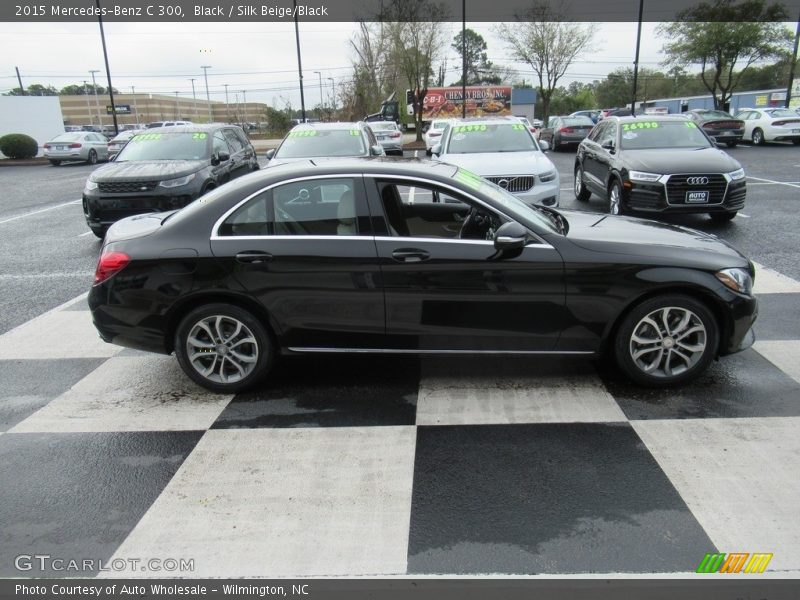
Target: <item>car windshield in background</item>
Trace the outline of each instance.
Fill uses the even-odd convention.
[[[700,117],[707,119],[714,119],[718,118],[723,119],[730,119],[733,117],[724,111],[710,110],[708,111],[704,111],[698,113]]]
[[[70,142],[79,141],[83,139],[85,133],[66,133],[58,135],[51,141],[58,142]]]
[[[370,123],[370,126],[373,131],[393,131],[397,130],[396,125],[392,122],[385,123]]]
[[[447,126],[447,122],[441,121],[434,121],[432,125],[432,129],[439,130],[443,130]]]
[[[541,213],[501,187],[472,172],[459,167],[454,178],[472,189],[489,197],[502,206],[516,219],[531,221],[551,232],[558,233],[552,222]]]
[[[358,129],[324,129],[320,130],[306,129],[305,130],[291,131],[287,136],[275,154],[275,158],[341,157],[348,156],[361,156],[367,154],[362,134]]]
[[[640,121],[620,124],[622,132],[621,139],[621,145],[623,149],[682,148],[704,148],[709,147],[711,143],[693,121]]]
[[[209,135],[204,132],[183,132],[179,133],[147,133],[135,135],[124,147],[118,155],[116,162],[154,160],[196,160],[208,158],[209,154]]]
[[[474,153],[535,151],[539,149],[524,124],[519,123],[515,124],[508,123],[496,124],[475,123],[477,124],[459,124],[453,127],[448,149],[448,153]]]
[[[782,108],[784,109],[780,109],[766,110],[764,111],[772,117],[774,118],[787,117],[796,117],[797,113],[793,110]]]
[[[593,127],[594,125],[593,121],[589,117],[583,116],[572,116],[568,117],[563,117],[562,120],[565,126],[588,126]]]

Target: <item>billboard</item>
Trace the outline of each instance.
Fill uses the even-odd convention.
[[[506,116],[511,115],[511,86],[466,86],[466,116],[470,117],[491,116]],[[464,101],[461,87],[448,87],[444,88],[430,88],[424,100],[423,115],[423,120],[430,120],[440,118],[458,118],[462,116],[462,105]]]

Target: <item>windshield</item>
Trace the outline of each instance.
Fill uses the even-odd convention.
[[[367,155],[367,149],[359,129],[306,129],[291,131],[283,141],[275,154],[275,158],[298,158],[321,157],[362,156]]]
[[[392,122],[387,123],[371,123],[370,126],[373,131],[393,131],[397,129],[396,125]]]
[[[116,162],[129,161],[158,160],[193,160],[206,159],[210,157],[209,133],[201,132],[183,132],[179,133],[146,133],[135,135],[118,155]]]
[[[770,116],[775,117],[797,117],[797,113],[791,110],[787,109],[776,109],[774,110],[766,111]]]
[[[459,167],[453,178],[474,190],[489,197],[504,208],[515,219],[532,222],[550,232],[558,233],[551,221],[541,213],[502,188],[476,174]]]
[[[716,118],[725,119],[731,119],[733,116],[723,111],[710,110],[708,111],[699,112],[698,114],[701,118],[708,119],[718,119]]]
[[[687,148],[710,147],[711,143],[693,121],[648,121],[644,120],[630,123],[620,123],[622,131],[621,144],[622,149]]]
[[[562,120],[565,126],[588,126],[593,128],[594,124],[590,118],[586,116],[577,116],[563,117]]]
[[[452,128],[447,153],[475,153],[536,151],[538,148],[528,129],[521,123],[511,123],[493,124],[478,123],[474,124],[459,124]]]

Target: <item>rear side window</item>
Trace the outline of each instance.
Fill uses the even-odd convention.
[[[233,130],[229,130],[225,129],[224,132],[225,137],[231,149],[231,152],[234,153],[241,151],[244,147],[240,139],[238,138]]]
[[[362,182],[353,178],[311,179],[310,180],[288,183],[264,192],[251,199],[229,216],[219,228],[218,236],[352,236],[365,234],[370,230]]]

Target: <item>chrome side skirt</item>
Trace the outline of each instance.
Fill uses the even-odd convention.
[[[288,347],[287,350],[296,353],[352,353],[375,354],[463,354],[468,355],[472,354],[485,355],[586,355],[595,355],[594,351],[547,351],[525,350],[518,351],[512,350],[448,350],[426,349],[391,349],[369,348],[335,348],[313,347]]]

